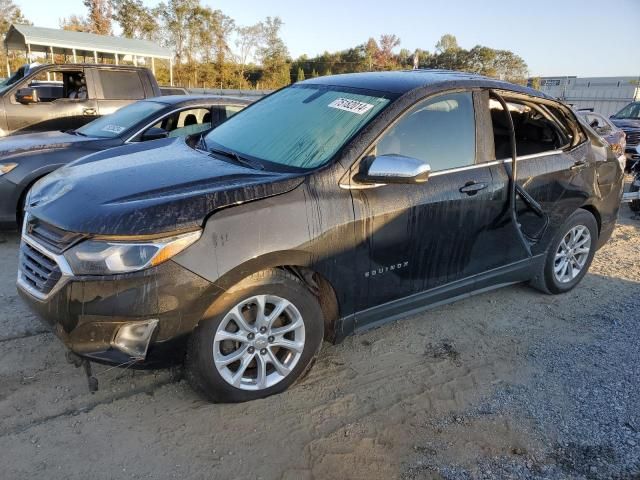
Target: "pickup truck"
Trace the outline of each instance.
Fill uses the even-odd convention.
[[[22,70],[22,75],[15,75],[0,85],[0,136],[44,131],[76,129],[100,116],[112,113],[121,107],[137,100],[160,96],[161,92],[154,75],[147,69],[140,67],[99,64],[45,64]]]

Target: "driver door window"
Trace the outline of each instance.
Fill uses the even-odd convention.
[[[87,100],[87,91],[85,75],[82,70],[76,71],[56,71],[48,70],[38,74],[30,79],[24,87],[34,88],[38,93],[39,103],[47,103],[62,99],[79,100]]]
[[[475,120],[472,92],[460,92],[437,96],[419,103],[407,112],[378,142],[376,156],[393,154],[416,158],[428,162],[433,172],[472,165],[475,161]]]

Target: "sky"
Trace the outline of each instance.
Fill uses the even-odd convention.
[[[251,25],[269,16],[280,16],[284,23],[281,35],[294,59],[303,53],[310,56],[349,48],[386,33],[396,34],[401,40],[400,48],[433,50],[438,39],[447,32],[455,35],[461,47],[469,49],[478,44],[498,49],[509,49],[526,60],[531,76],[577,75],[581,77],[596,76],[640,76],[640,0],[394,0],[388,3],[371,0],[326,0],[318,1],[282,0],[200,0],[207,6],[221,10],[239,25]],[[61,17],[86,13],[82,0],[13,0],[34,25],[57,28]],[[155,6],[157,1],[143,0],[146,5]]]

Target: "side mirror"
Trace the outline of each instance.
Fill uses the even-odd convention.
[[[595,128],[599,126],[599,123],[597,119],[595,119],[590,123],[590,127]]]
[[[37,89],[28,87],[30,88],[21,88],[17,90],[16,95],[16,101],[22,104],[33,104],[39,102],[39,98]]]
[[[143,133],[142,138],[141,136],[141,141],[147,141],[165,138],[167,138],[169,134],[165,129],[158,127],[151,127]]]
[[[389,183],[404,184],[409,184],[422,183],[427,181],[431,170],[430,166],[426,161],[410,157],[393,154],[371,157],[364,161],[363,171],[355,176],[355,180],[362,183],[385,184]]]

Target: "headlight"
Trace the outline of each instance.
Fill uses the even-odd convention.
[[[144,241],[117,241],[94,239],[83,241],[63,254],[75,275],[105,275],[132,272],[158,265],[173,257],[198,240],[201,235],[201,230],[184,234]]]
[[[18,163],[0,163],[0,176],[1,176],[8,173],[17,167]]]

